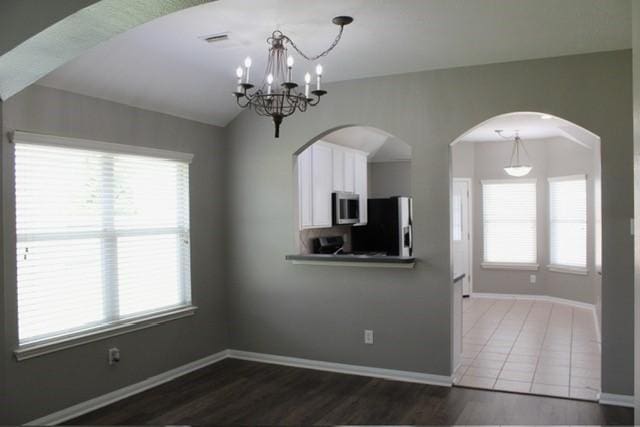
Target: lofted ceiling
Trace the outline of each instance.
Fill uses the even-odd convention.
[[[330,22],[335,15],[352,15],[355,22],[346,28],[341,43],[329,56],[322,59],[325,81],[336,81],[441,68],[501,62],[630,48],[631,33],[630,2],[626,0],[253,0],[220,0],[173,13],[139,26],[102,43],[41,79],[39,84],[216,125],[224,126],[240,112],[231,94],[235,84],[234,70],[248,54],[254,59],[253,76],[262,77],[267,55],[266,39],[274,29],[280,29],[308,53],[315,54],[329,45],[337,33],[337,27]],[[313,66],[295,54],[294,74],[300,80],[305,71],[311,71]],[[229,34],[229,41],[206,43],[201,37],[224,32]]]
[[[352,126],[340,129],[330,133],[321,139],[325,141],[366,152],[368,161],[373,163],[382,162],[411,161],[412,150],[410,145],[383,131],[373,127],[357,126]]]

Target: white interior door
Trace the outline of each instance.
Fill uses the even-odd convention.
[[[468,296],[471,292],[471,238],[470,215],[470,179],[458,178],[454,178],[453,183],[452,208],[452,216],[451,220],[452,228],[453,261],[454,269],[454,278],[464,272],[465,276],[462,282],[462,292],[463,296]]]

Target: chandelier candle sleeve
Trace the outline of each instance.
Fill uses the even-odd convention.
[[[292,69],[294,62],[294,60],[292,56],[289,56],[287,59],[287,63],[288,73],[287,82],[293,82],[292,77]]]
[[[310,87],[311,77],[310,73],[307,72],[305,75],[304,80],[305,78],[305,98],[309,99],[309,93]]]
[[[247,57],[244,62],[246,72],[245,77],[245,83],[249,83],[249,74],[250,68],[252,64],[252,61],[250,57]]]
[[[316,81],[316,90],[321,90],[321,78],[323,70],[322,64],[321,66],[319,63],[316,67],[317,80]]]
[[[271,74],[270,73],[267,77],[267,81],[268,85],[267,90],[267,95],[271,95],[273,79],[273,75]]]
[[[238,84],[236,92],[238,93],[242,92],[242,81],[243,71],[242,67],[239,66],[236,70],[236,74],[237,78],[238,78],[237,83]]]

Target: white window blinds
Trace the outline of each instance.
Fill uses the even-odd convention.
[[[536,225],[536,180],[528,180],[508,181],[482,181],[483,200],[484,263],[509,264],[535,264],[537,260]]]
[[[550,260],[551,265],[569,267],[580,269],[586,269],[587,221],[586,175],[573,176],[554,178],[549,178]]]
[[[102,151],[95,147],[118,147],[114,144],[45,144],[38,138],[39,143],[24,142],[15,137],[15,170],[19,343],[23,345],[94,329],[114,326],[150,314],[190,305],[189,200],[189,166],[186,160],[157,157],[157,149],[152,156],[119,153],[115,150]]]

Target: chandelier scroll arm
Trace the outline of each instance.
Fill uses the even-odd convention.
[[[236,96],[237,105],[244,109],[251,106],[251,99],[247,96],[240,94],[235,94]],[[244,98],[246,99],[246,103],[242,103],[240,99]]]

